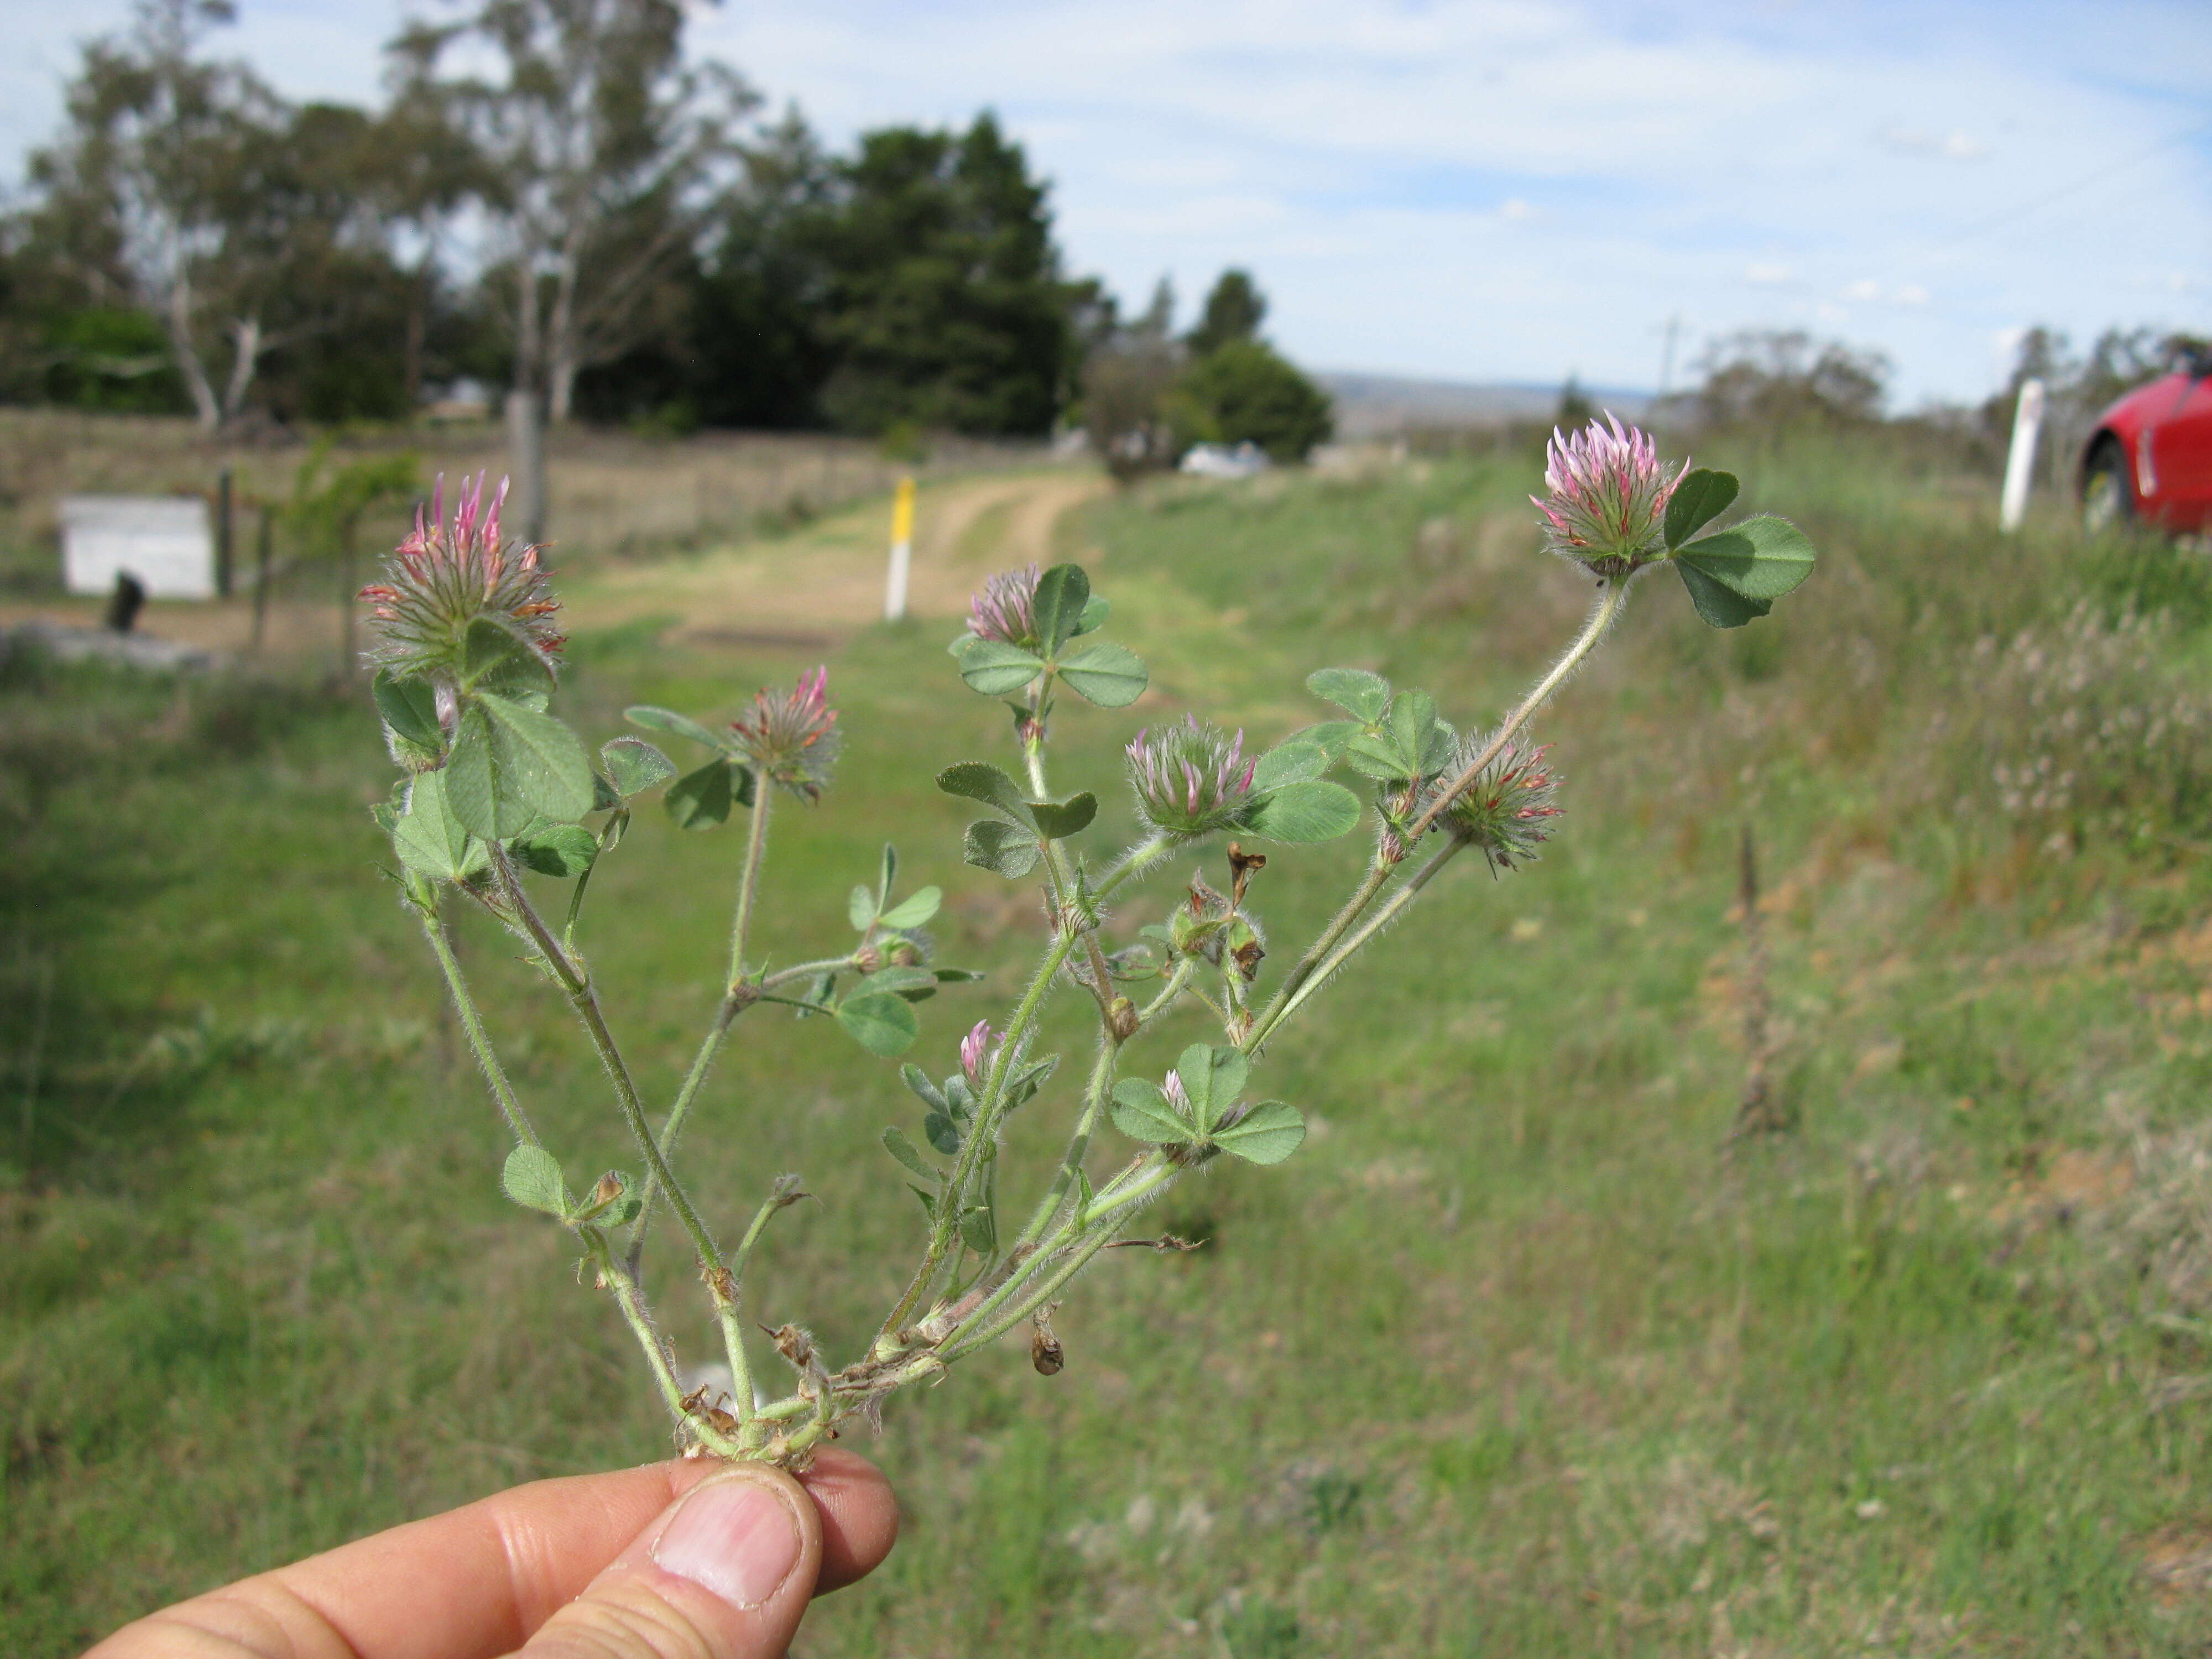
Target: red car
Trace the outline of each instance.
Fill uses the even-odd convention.
[[[2084,524],[2093,533],[2136,521],[2179,535],[2212,530],[2212,349],[2193,348],[2183,352],[2178,369],[2122,397],[2103,413],[2084,450],[2079,475]]]

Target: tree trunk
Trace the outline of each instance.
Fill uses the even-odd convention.
[[[548,415],[552,422],[565,422],[571,414],[574,380],[580,367],[576,293],[584,237],[581,225],[573,226],[564,240],[556,283],[554,304],[547,331]]]
[[[234,319],[229,326],[234,343],[234,361],[222,402],[221,418],[226,422],[235,418],[242,411],[245,398],[258,368],[258,360],[264,349],[262,328],[258,318]]]
[[[534,393],[518,387],[507,393],[505,410],[508,453],[508,492],[506,520],[526,543],[535,544],[544,540],[545,526],[544,428]]]
[[[189,282],[180,277],[170,288],[167,304],[162,308],[164,323],[174,362],[191,398],[198,422],[204,430],[212,433],[221,428],[222,410],[190,338],[191,301]]]

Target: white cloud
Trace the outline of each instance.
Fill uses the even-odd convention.
[[[1524,199],[1518,198],[1508,198],[1502,204],[1499,210],[1503,217],[1510,221],[1526,221],[1537,216],[1538,210]]]
[[[1878,142],[1896,153],[1911,156],[1961,161],[1983,160],[1990,153],[1987,145],[1958,129],[1942,136],[1900,125],[1891,125],[1878,134]]]
[[[1881,292],[1880,283],[1870,279],[1861,279],[1850,283],[1844,290],[1847,298],[1856,301],[1872,301],[1879,299]]]
[[[1930,303],[1931,295],[1926,288],[1917,283],[1908,283],[1901,285],[1896,289],[1893,297],[1898,305],[1912,307],[1924,307]]]
[[[1746,266],[1743,275],[1747,283],[1760,285],[1778,285],[1790,283],[1794,276],[1791,267],[1785,264],[1769,261],[1755,261]]]

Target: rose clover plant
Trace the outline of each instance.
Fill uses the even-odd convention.
[[[1644,568],[1671,563],[1708,623],[1735,628],[1762,615],[1810,573],[1813,550],[1790,524],[1764,515],[1701,535],[1738,493],[1728,473],[1662,466],[1650,437],[1610,419],[1551,441],[1540,509],[1547,544],[1595,580],[1598,599],[1580,635],[1492,729],[1463,736],[1440,717],[1433,697],[1357,667],[1322,668],[1305,684],[1340,713],[1262,750],[1194,715],[1146,724],[1125,752],[1141,834],[1115,857],[1094,859],[1073,843],[1098,812],[1095,792],[1061,794],[1048,776],[1049,738],[1065,696],[1119,710],[1146,691],[1144,663],[1102,634],[1109,610],[1075,564],[991,577],[951,653],[968,688],[1010,703],[1013,766],[963,760],[937,775],[938,787],[981,809],[964,834],[964,862],[1040,890],[1050,935],[1012,1005],[970,1021],[939,1075],[908,1060],[900,1073],[921,1108],[914,1130],[886,1127],[882,1145],[919,1200],[920,1258],[871,1338],[836,1370],[811,1332],[788,1322],[769,1333],[790,1388],[757,1387],[746,1339],[745,1271],[773,1215],[801,1196],[797,1176],[768,1178],[739,1225],[727,1200],[679,1179],[681,1138],[734,1025],[751,1010],[786,1008],[888,1061],[921,1045],[920,1005],[980,975],[939,963],[927,927],[942,898],[934,884],[900,896],[894,850],[848,901],[854,945],[829,958],[777,965],[757,927],[772,808],[781,795],[811,804],[832,783],[841,735],[823,669],[767,691],[720,726],[657,707],[629,709],[630,724],[705,754],[687,771],[643,736],[617,735],[593,753],[550,709],[563,644],[538,550],[502,539],[500,499],[477,479],[447,519],[441,491],[362,597],[374,606],[374,697],[401,781],[376,817],[392,842],[402,900],[422,927],[514,1143],[501,1176],[507,1195],[564,1227],[629,1326],[687,1453],[800,1465],[849,1418],[875,1420],[883,1399],[1026,1325],[1038,1370],[1061,1369],[1049,1315],[1086,1264],[1124,1237],[1143,1206],[1223,1157],[1270,1166],[1297,1152],[1305,1133],[1300,1111],[1255,1085],[1268,1042],[1470,848],[1495,872],[1528,863],[1559,825],[1558,778],[1526,731],[1531,718],[1602,640]],[[705,830],[745,813],[729,945],[714,1014],[675,1097],[657,1109],[640,1097],[579,931],[592,872],[619,851],[637,800],[656,789],[677,826]],[[635,1167],[577,1181],[535,1130],[450,944],[446,910],[475,904],[506,927],[589,1037],[635,1153]],[[1294,848],[1346,836],[1366,822],[1374,851],[1344,904],[1272,986],[1252,891],[1270,842]],[[674,1351],[640,1285],[642,1252],[663,1212],[695,1262],[733,1384],[726,1395],[687,1388]],[[1048,1118],[1065,1146],[1041,1190],[1022,1204],[1001,1191],[1000,1151],[1013,1117]],[[1077,1085],[1037,1047],[1040,1012],[1057,994],[1096,1005],[1097,1042]],[[1226,880],[1200,875],[1148,910],[1139,894],[1164,866],[1224,841]],[[1168,1054],[1146,1041],[1164,1013],[1185,1001],[1203,1006],[1218,1034]]]

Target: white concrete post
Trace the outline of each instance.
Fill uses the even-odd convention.
[[[884,613],[886,620],[896,620],[906,615],[915,501],[915,482],[910,476],[901,478],[896,491]]]
[[[2045,406],[2045,386],[2042,380],[2025,380],[2020,389],[2001,501],[2001,530],[2008,534],[2017,531],[2024,518],[2032,480],[2034,456]]]

